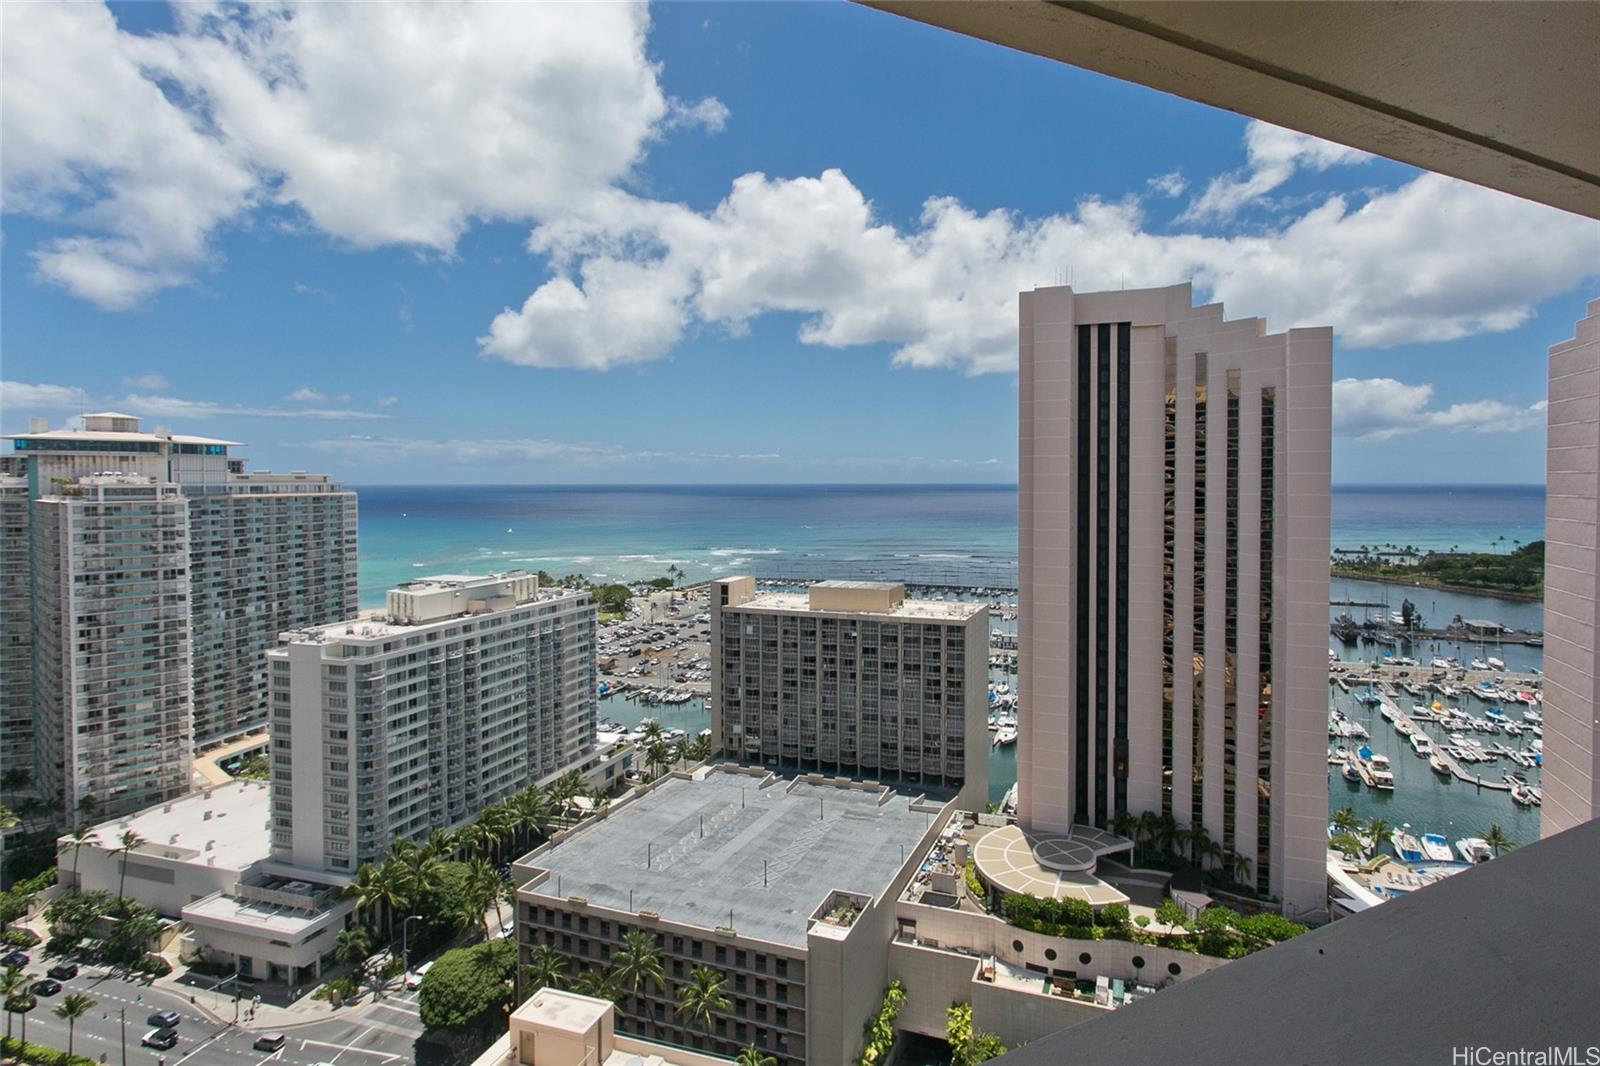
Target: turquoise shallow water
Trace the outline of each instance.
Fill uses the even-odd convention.
[[[553,487],[531,486],[380,486],[360,488],[362,604],[380,606],[385,588],[422,574],[522,567],[631,580],[660,575],[671,563],[683,567],[691,581],[744,570],[772,576],[887,578],[910,581],[1013,585],[1016,579],[1016,491],[1014,486],[741,486]],[[1335,546],[1390,543],[1426,547],[1490,548],[1498,537],[1526,542],[1543,536],[1542,487],[1340,486],[1333,492],[1332,541]]]
[[[1010,586],[1016,582],[1016,491],[1014,486],[727,486],[695,487],[380,486],[360,488],[362,605],[380,606],[387,587],[426,574],[521,567],[625,580],[659,576],[674,563],[693,581],[740,571],[769,576],[870,578]],[[1332,544],[1345,547],[1391,543],[1422,548],[1492,549],[1542,537],[1544,492],[1539,486],[1340,486],[1332,498]],[[1537,837],[1538,813],[1517,811],[1504,795],[1476,794],[1463,785],[1439,785],[1423,764],[1396,758],[1401,787],[1392,796],[1346,795],[1342,780],[1331,781],[1329,803],[1443,832],[1480,831],[1494,817],[1514,840]],[[1335,598],[1415,601],[1430,624],[1443,624],[1454,614],[1491,618],[1522,629],[1542,628],[1542,605],[1338,580],[1332,585]],[[669,726],[695,732],[709,724],[699,701],[649,710]],[[1015,748],[991,749],[990,794],[997,801],[1015,779]],[[647,709],[615,698],[602,711],[622,722],[636,722]],[[1542,665],[1538,650],[1507,647],[1501,655],[1515,669]],[[1462,654],[1446,645],[1438,654]]]

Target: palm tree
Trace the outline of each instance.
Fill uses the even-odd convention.
[[[390,857],[385,863],[385,870],[394,865],[401,907],[409,907],[419,903],[426,896],[438,888],[441,866],[441,861],[411,841],[399,841],[391,851]]]
[[[1518,845],[1505,835],[1498,823],[1492,823],[1485,832],[1484,841],[1493,851],[1497,858],[1502,850],[1509,850],[1514,848]]]
[[[1360,822],[1352,808],[1347,806],[1336,811],[1332,818],[1332,822],[1338,831],[1351,833],[1353,835],[1360,826]]]
[[[75,892],[81,890],[78,875],[79,852],[85,844],[99,843],[94,837],[94,830],[85,823],[80,823],[72,829],[68,835],[70,839],[61,845],[61,850],[71,849],[73,856],[73,886]]]
[[[490,837],[488,829],[480,823],[476,822],[463,827],[454,834],[464,856],[475,856],[486,857],[489,851]]]
[[[355,898],[358,912],[365,911],[372,922],[377,925],[374,912],[380,910],[384,913],[384,929],[392,937],[393,914],[404,904],[404,897],[398,873],[388,862],[379,867],[371,863],[364,863],[358,869],[354,878],[346,885],[343,894]]]
[[[1223,854],[1223,867],[1237,884],[1248,884],[1253,868],[1253,863],[1249,858],[1237,852],[1229,850]]]
[[[1367,822],[1366,829],[1368,834],[1372,840],[1375,849],[1388,838],[1391,828],[1390,824],[1381,817],[1376,817]]]
[[[614,974],[609,970],[597,968],[584,971],[573,984],[573,991],[598,999],[615,1000],[618,993]]]
[[[73,992],[64,997],[61,1003],[53,1009],[53,1014],[69,1023],[69,1035],[67,1052],[69,1060],[72,1058],[75,1027],[76,1020],[84,1015],[96,1005],[97,1001],[80,992]]]
[[[504,804],[496,804],[484,811],[479,820],[479,824],[483,825],[493,845],[495,864],[503,861],[503,845],[517,833],[517,816]]]
[[[99,803],[92,794],[86,794],[79,801],[76,809],[84,822],[92,822],[94,813]]]
[[[531,785],[517,796],[517,807],[526,820],[526,827],[533,836],[542,837],[547,833],[552,814],[552,807],[549,795],[536,785]]]
[[[647,747],[664,739],[665,730],[658,719],[651,718],[646,720],[643,726],[643,741]]]
[[[1149,846],[1155,838],[1160,824],[1160,816],[1153,811],[1147,810],[1139,814],[1135,830],[1135,842],[1142,842],[1145,847]]]
[[[550,793],[552,802],[561,814],[567,814],[570,800],[584,789],[585,784],[581,773],[575,769],[563,774],[551,787]]]
[[[488,925],[487,907],[493,904],[496,928],[500,925],[500,902],[502,881],[494,866],[483,858],[476,858],[469,863],[466,875],[466,886],[469,897],[473,900],[479,916],[484,923],[486,939],[492,939],[493,932]]]
[[[702,965],[696,965],[690,973],[688,982],[678,987],[676,1013],[683,1016],[690,1025],[702,1025],[709,1038],[711,1017],[714,1013],[728,1010],[732,1004],[723,992],[725,978],[719,973]]]
[[[528,983],[530,993],[547,987],[558,988],[567,980],[567,960],[548,945],[542,945],[531,953],[529,962],[523,969],[524,980]]]
[[[6,1038],[10,1040],[12,1032],[12,1003],[27,989],[30,978],[20,967],[10,964],[0,976],[0,1000],[3,1000],[6,1013]]]
[[[667,987],[658,940],[652,935],[640,930],[629,930],[623,934],[623,944],[612,955],[615,976],[619,986],[637,997],[642,985],[653,984],[658,991],[665,991]]]
[[[370,938],[366,929],[358,926],[341,930],[338,935],[335,951],[335,957],[338,962],[355,967],[358,981],[364,970],[364,964],[371,952]]]
[[[22,1018],[20,1040],[26,1045],[26,1030],[27,1016],[37,1005],[37,998],[31,991],[31,976],[21,972],[19,968],[8,968],[7,976],[8,980],[12,969],[17,971],[17,990],[7,992],[4,1004],[7,1015],[8,1039],[10,1035],[10,1014],[20,1014]],[[8,981],[0,988],[9,987]]]
[[[118,898],[124,898],[124,894],[127,859],[130,852],[135,849],[144,845],[147,841],[136,832],[130,829],[123,832],[120,838],[120,847],[112,850],[121,852],[121,865]]]
[[[766,1053],[752,1044],[742,1049],[735,1060],[736,1066],[777,1066],[778,1062],[777,1058]]]
[[[647,746],[645,753],[646,765],[658,771],[668,765],[672,759],[671,751],[666,741],[657,741]]]
[[[1136,817],[1129,811],[1119,811],[1111,818],[1111,827],[1113,832],[1121,836],[1128,837],[1132,836],[1136,822]]]
[[[436,858],[445,859],[454,853],[455,849],[459,846],[453,833],[443,830],[435,829],[429,836],[423,848]]]

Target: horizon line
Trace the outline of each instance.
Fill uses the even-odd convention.
[[[625,489],[636,490],[699,489],[860,488],[1016,490],[1019,482],[797,482],[431,482],[360,482],[339,479],[341,483],[357,488],[507,488],[530,489]],[[1538,482],[1334,482],[1331,491],[1428,489],[1432,490],[1547,489],[1547,484]]]

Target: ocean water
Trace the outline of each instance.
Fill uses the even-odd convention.
[[[381,486],[360,488],[361,602],[378,607],[387,588],[419,575],[519,567],[623,580],[656,577],[675,563],[694,581],[744,570],[769,576],[858,578],[1010,586],[1017,580],[1015,486],[659,486],[637,487],[457,486]],[[1393,543],[1424,548],[1489,549],[1542,538],[1544,493],[1540,486],[1340,486],[1332,496],[1332,542],[1336,547]]]
[[[383,486],[360,488],[360,585],[362,606],[381,606],[386,588],[417,576],[521,567],[619,580],[657,577],[675,563],[691,582],[740,571],[775,577],[890,579],[917,582],[1015,586],[1017,513],[1015,486],[672,486],[651,487]],[[1332,493],[1332,545],[1409,545],[1422,549],[1502,550],[1543,537],[1544,492],[1541,486],[1339,486]],[[1351,803],[1364,818],[1377,814],[1424,829],[1478,835],[1494,819],[1517,841],[1537,838],[1539,813],[1515,809],[1504,793],[1481,793],[1458,782],[1441,784],[1419,760],[1398,751],[1394,760],[1401,784],[1394,794],[1352,793],[1336,774],[1330,781],[1330,809]],[[1456,613],[1525,629],[1542,629],[1542,605],[1339,579],[1331,585],[1332,598],[1379,601],[1398,609],[1402,597],[1412,598],[1430,625],[1442,625]],[[649,713],[692,734],[710,725],[702,700],[652,709],[614,697],[603,700],[602,713],[628,724]],[[1015,747],[990,751],[990,797],[997,801],[1015,779]],[[1498,653],[1514,670],[1542,666],[1541,650],[1508,645]],[[1411,654],[1477,656],[1485,649],[1432,644]],[[991,680],[1015,683],[1015,677],[995,671]]]
[[[1016,582],[1016,489],[1010,486],[922,486],[406,487],[360,488],[361,599],[364,606],[380,606],[387,587],[426,574],[520,567],[618,580],[658,577],[675,563],[691,582],[731,573],[752,572],[767,576],[871,579],[1012,585]]]
[[[1333,488],[1331,514],[1331,543],[1335,548],[1381,545],[1411,546],[1423,550],[1509,550],[1517,544],[1543,539],[1545,495],[1543,485],[1341,485]]]

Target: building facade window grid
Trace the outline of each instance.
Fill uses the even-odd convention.
[[[1272,676],[1275,579],[1274,571],[1277,500],[1275,481],[1276,425],[1276,388],[1267,385],[1260,392],[1260,530],[1259,535],[1260,571],[1258,634],[1258,715],[1257,852],[1255,859],[1255,878],[1258,892],[1269,893],[1271,888],[1272,797],[1274,792],[1273,769],[1273,723],[1275,716]]]
[[[1193,604],[1191,746],[1191,794],[1190,825],[1200,826],[1204,824],[1205,742],[1206,624],[1206,510],[1208,373],[1206,352],[1195,354],[1193,469],[1194,499],[1193,525],[1194,529],[1192,592]]]

